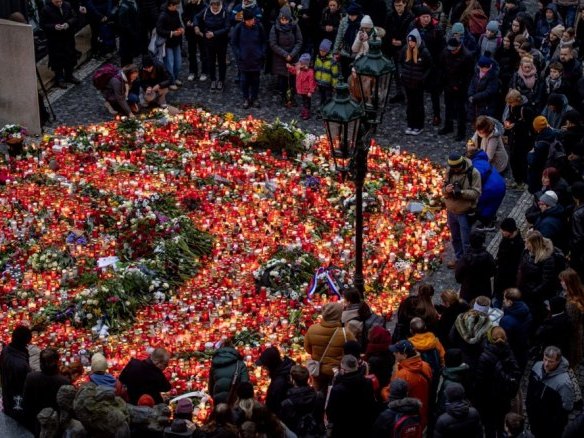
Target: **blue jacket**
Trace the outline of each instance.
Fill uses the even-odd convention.
[[[504,329],[508,337],[509,343],[521,367],[525,366],[527,359],[527,355],[529,347],[527,341],[532,322],[532,317],[529,308],[525,302],[521,301],[516,301],[509,307],[504,308],[504,314],[499,323],[500,327]]]
[[[505,180],[490,163],[486,152],[482,150],[478,150],[471,159],[473,165],[481,174],[482,191],[477,206],[477,212],[480,217],[487,219],[495,217],[497,211],[502,202],[506,192]]]
[[[240,71],[261,71],[264,65],[267,41],[262,25],[257,22],[251,28],[242,23],[237,24],[233,32],[231,40],[231,44],[237,59],[238,67]]]
[[[563,206],[560,203],[546,210],[540,214],[534,225],[534,229],[540,232],[543,236],[552,240],[554,246],[564,248],[565,244],[564,240],[565,230],[567,226],[567,222],[565,219],[565,211]]]
[[[229,22],[229,14],[226,10],[224,5],[218,14],[213,14],[210,7],[206,8],[195,17],[195,26],[199,27],[200,31],[204,34],[209,31],[214,33],[214,37],[210,39],[205,38],[205,43],[209,45],[220,44],[227,44],[228,40]]]
[[[534,37],[535,43],[534,47],[539,47],[546,36],[550,33],[551,29],[560,24],[563,24],[558,14],[557,7],[555,3],[549,3],[544,9],[540,19],[535,23],[535,32]],[[548,22],[545,15],[545,11],[549,9],[554,13],[554,17],[552,21]]]
[[[243,20],[238,20],[237,17],[240,17],[243,12],[243,3],[241,2],[233,7],[230,13],[230,23],[231,27],[235,28],[238,23],[243,22]],[[256,4],[251,6],[245,9],[249,9],[253,12],[255,19],[256,17],[256,22],[260,23],[263,17],[262,9]]]

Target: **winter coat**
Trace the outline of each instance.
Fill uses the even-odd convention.
[[[436,401],[436,417],[445,412],[446,412],[446,397],[445,390],[449,384],[458,383],[464,387],[467,394],[470,392],[471,374],[471,370],[468,364],[464,363],[455,367],[443,368],[441,374],[440,382],[438,387]]]
[[[370,436],[372,425],[376,415],[375,408],[375,398],[372,385],[362,374],[357,371],[350,373],[342,374],[336,377],[334,384],[331,390],[326,410],[327,416],[331,430],[331,437],[345,437]]]
[[[494,117],[497,107],[497,103],[499,88],[498,71],[493,65],[485,75],[481,79],[478,69],[475,72],[471,80],[467,95],[473,100],[470,104],[470,117],[473,119],[481,115],[485,115]]]
[[[40,429],[40,424],[38,423],[37,416],[40,411],[45,408],[52,408],[58,411],[57,398],[57,392],[61,386],[70,384],[69,379],[62,375],[58,374],[51,375],[41,371],[28,374],[25,381],[23,395],[24,421],[28,428],[36,434]]]
[[[234,30],[231,38],[231,42],[236,58],[239,70],[244,72],[259,71],[263,69],[267,44],[267,40],[262,25],[256,22],[251,28],[242,23],[237,24]]]
[[[139,16],[139,10],[135,1],[126,0],[122,0],[118,7],[117,22],[115,27],[120,36],[129,40],[129,42],[134,43],[138,45],[141,24]]]
[[[550,3],[546,5],[544,9],[544,13],[540,18],[535,24],[535,28],[534,37],[535,47],[539,47],[544,39],[548,36],[551,30],[558,25],[562,23],[558,13],[556,4],[550,2]],[[545,13],[548,9],[552,11],[554,15],[552,21],[548,23]]]
[[[479,171],[472,166],[472,162],[467,158],[463,158],[466,162],[466,170],[461,173],[447,172],[444,178],[445,182],[443,190],[444,202],[448,211],[457,214],[464,214],[473,211],[476,207],[482,191],[481,184],[481,179]],[[444,188],[449,184],[455,184],[459,183],[461,188],[460,197],[453,193],[447,193]]]
[[[183,1],[183,9],[182,16],[183,22],[186,26],[185,30],[185,34],[187,37],[195,35],[194,30],[194,25],[197,15],[203,11],[207,6],[206,2],[203,0],[192,0],[188,2]],[[192,22],[189,27],[188,22]]]
[[[340,21],[338,30],[334,44],[333,52],[347,58],[354,58],[351,47],[360,27],[360,22],[362,18],[361,14],[353,21],[350,20],[346,14]]]
[[[445,350],[440,341],[432,332],[425,332],[416,334],[408,339],[419,353],[432,350],[436,350],[440,359],[440,366],[443,367],[444,363]]]
[[[304,338],[304,348],[307,353],[310,354],[313,360],[321,361],[321,366],[320,373],[326,376],[333,377],[333,367],[338,367],[343,355],[343,347],[346,340],[355,340],[351,332],[345,329],[344,333],[339,323],[324,321],[318,324],[314,324],[309,327]],[[321,357],[334,334],[334,336],[326,353],[326,357]]]
[[[563,104],[561,109],[558,111],[554,111],[550,109],[550,106],[546,106],[540,114],[546,118],[550,127],[554,129],[560,129],[565,115],[568,111],[574,110],[568,103],[568,99],[565,95],[561,95],[562,100]]]
[[[478,44],[479,56],[483,56],[487,51],[493,56],[496,54],[497,50],[502,44],[502,36],[500,30],[496,35],[491,38],[487,37],[486,33],[482,35],[479,39]]]
[[[535,333],[535,343],[542,352],[548,346],[553,345],[558,347],[563,352],[569,351],[569,346],[573,328],[569,317],[566,312],[563,312],[552,316],[548,319],[544,320]]]
[[[454,53],[446,48],[441,52],[439,65],[441,74],[440,79],[441,83],[446,93],[455,93],[459,95],[465,96],[474,71],[474,61],[473,56],[465,47],[461,47],[458,53]]]
[[[406,397],[401,399],[390,400],[386,409],[379,414],[373,425],[373,438],[383,438],[392,437],[395,424],[403,415],[414,416],[419,415],[421,407],[421,403],[418,399],[410,397]]]
[[[551,207],[540,213],[534,225],[534,229],[540,232],[543,236],[552,240],[555,247],[565,248],[565,229],[567,224],[564,207],[558,203],[553,207]]]
[[[531,430],[536,437],[544,437],[549,438],[560,437],[568,419],[568,414],[572,411],[574,403],[574,391],[568,371],[569,363],[563,356],[560,363],[556,369],[549,373],[544,373],[542,361],[536,362],[531,371],[525,400]]]
[[[581,265],[584,261],[584,204],[575,207],[571,218],[571,232],[569,238],[571,260],[575,263]]]
[[[503,307],[504,315],[499,322],[499,326],[503,328],[506,332],[509,344],[513,352],[522,369],[527,362],[527,354],[529,345],[526,341],[530,333],[532,324],[532,317],[529,308],[525,302],[521,301],[515,301],[508,307]]]
[[[501,173],[507,168],[509,158],[502,139],[504,132],[503,125],[498,120],[491,118],[491,121],[495,124],[493,131],[485,138],[480,137],[476,131],[472,136],[472,140],[481,150],[485,151],[488,157],[489,161],[498,172]]]
[[[213,398],[215,404],[228,402],[229,395],[235,372],[238,371],[237,384],[250,381],[247,368],[240,353],[232,347],[221,347],[214,354],[211,361],[211,368],[209,374],[209,380],[208,387],[209,393]]]
[[[66,67],[72,69],[77,63],[75,44],[75,31],[77,24],[77,17],[70,3],[63,2],[61,8],[56,7],[53,3],[49,1],[40,12],[40,26],[45,33],[47,39],[49,60],[49,67],[53,69],[58,69]],[[65,30],[56,30],[56,25],[61,25],[66,23],[69,27]]]
[[[312,416],[317,429],[324,433],[324,406],[325,400],[323,394],[310,386],[303,386],[301,387],[293,387],[288,390],[287,397],[281,402],[281,412],[280,417],[286,426],[299,437],[304,436],[301,423],[306,414]]]
[[[457,261],[455,269],[455,278],[457,282],[461,284],[460,291],[460,297],[469,303],[475,298],[483,294],[488,297],[492,297],[491,279],[494,275],[496,266],[493,256],[484,248],[476,249],[472,247],[470,251]]]
[[[507,90],[511,80],[518,67],[520,59],[518,54],[512,45],[508,50],[502,45],[496,50],[494,58],[499,66],[499,77],[503,90]]]
[[[265,405],[269,408],[271,412],[279,416],[282,408],[282,402],[287,396],[288,391],[291,387],[290,378],[290,370],[295,364],[289,357],[285,356],[282,360],[280,364],[273,368],[268,370],[270,379],[270,383],[267,389],[266,396]]]
[[[401,16],[397,14],[394,9],[388,16],[383,27],[387,31],[386,36],[382,41],[382,48],[384,53],[388,56],[395,56],[399,54],[404,46],[407,45],[407,37],[410,24],[415,18],[411,11],[406,8]],[[392,41],[393,39],[401,41],[402,45],[400,46],[393,46]]]
[[[395,359],[394,354],[388,351],[381,351],[367,354],[366,360],[369,365],[369,372],[377,377],[379,382],[380,388],[386,387],[391,378],[392,371],[394,366]]]
[[[315,75],[314,73],[315,80],[318,86],[333,87],[335,86],[338,80],[339,72],[339,67],[337,62],[333,58],[332,53],[329,52],[324,58],[318,54],[315,59],[314,68]]]
[[[124,74],[121,71],[111,78],[106,88],[102,93],[106,100],[112,102],[116,102],[120,107],[125,115],[128,115],[132,113],[131,109],[127,101],[128,94],[130,86]]]
[[[481,438],[483,434],[480,418],[478,411],[466,400],[451,402],[446,402],[446,412],[439,417],[435,425],[433,438]]]
[[[440,312],[440,318],[437,325],[437,335],[445,349],[452,347],[450,339],[450,334],[452,327],[453,327],[458,316],[468,311],[469,307],[467,303],[463,301],[458,301],[458,302],[447,307],[440,306],[436,309]]]
[[[509,84],[509,88],[517,90],[521,93],[521,95],[526,97],[529,105],[531,105],[534,109],[539,110],[543,104],[544,81],[535,73],[536,76],[534,84],[532,88],[529,88],[525,82],[525,81],[519,74],[517,70],[513,75],[511,80]]]
[[[528,154],[527,160],[528,162],[528,189],[530,193],[535,193],[541,189],[541,178],[547,163],[550,146],[554,141],[558,134],[548,126],[541,131],[536,136],[533,149]]]
[[[303,42],[303,38],[298,25],[291,23],[282,25],[278,19],[270,31],[269,38],[269,45],[273,53],[272,66],[272,74],[284,76],[288,76],[288,71],[286,65],[286,57],[290,55],[292,59],[291,63],[295,62],[299,54]]]
[[[320,22],[319,24],[321,36],[320,42],[324,39],[328,39],[332,42],[335,42],[337,34],[342,17],[342,13],[339,7],[333,14],[327,6],[322,12]],[[332,26],[334,29],[330,32],[326,31],[326,26]]]
[[[180,46],[182,42],[182,35],[173,34],[171,38],[171,33],[183,27],[178,10],[172,11],[165,7],[160,14],[156,26],[156,31],[157,35],[166,39],[166,47],[171,48]]]
[[[468,364],[472,370],[476,369],[477,362],[482,350],[482,343],[486,336],[488,331],[492,324],[488,314],[474,310],[469,310],[463,314],[459,315],[452,328],[450,334],[451,348],[458,348],[462,350],[463,358],[464,363]]]
[[[440,55],[446,44],[443,32],[440,28],[438,21],[434,17],[426,27],[423,27],[418,16],[411,24],[409,29],[410,33],[413,29],[417,29],[425,46],[426,47],[435,63],[437,63]]]
[[[294,66],[288,67],[288,72],[296,76],[295,82],[296,90],[297,94],[302,95],[312,95],[316,91],[317,85],[314,76],[314,70],[310,68],[304,68],[298,63]]]
[[[161,88],[169,88],[171,80],[170,75],[163,64],[154,61],[154,68],[152,72],[149,72],[144,69],[141,69],[139,75],[139,81],[141,88],[145,91],[149,87],[153,87],[157,85]]]
[[[356,59],[367,54],[369,51],[369,40],[362,41],[358,33],[351,47],[352,54]],[[376,38],[382,41],[385,35],[385,30],[380,27],[375,27],[368,35],[369,38]]]
[[[471,157],[474,168],[478,170],[481,176],[481,186],[482,192],[477,204],[477,212],[479,217],[487,219],[494,218],[502,202],[506,192],[505,180],[491,164],[488,156],[486,152],[482,150],[478,150]]]
[[[397,369],[391,380],[402,379],[408,383],[409,390],[408,395],[421,401],[422,405],[420,413],[422,428],[428,423],[430,389],[432,386],[432,370],[429,364],[423,361],[420,355],[418,354],[403,360],[397,363]]]
[[[32,371],[29,365],[29,354],[26,348],[19,348],[11,343],[2,349],[0,356],[0,375],[2,391],[2,401],[5,414],[21,421],[23,413],[23,407],[22,400],[26,376]]]
[[[572,368],[576,368],[582,361],[584,354],[583,347],[584,349],[584,312],[580,311],[577,306],[568,300],[566,306],[566,313],[569,317],[572,329],[572,333],[569,339],[569,348],[566,352],[565,356]]]
[[[195,18],[195,26],[198,27],[203,34],[207,32],[213,32],[214,36],[209,39],[205,38],[205,44],[220,47],[227,45],[229,38],[229,15],[224,6],[222,6],[220,11],[216,14],[213,13],[210,7],[207,8],[198,14]]]
[[[119,381],[127,386],[129,400],[128,402],[135,405],[140,397],[145,393],[153,397],[155,403],[162,403],[163,400],[160,393],[170,391],[171,385],[161,370],[153,363],[151,359],[140,360],[132,358],[124,368],[119,376]]]
[[[432,68],[432,59],[430,53],[425,47],[418,32],[414,29],[408,34],[415,37],[418,49],[418,55],[417,62],[414,62],[413,56],[410,60],[407,60],[407,55],[408,45],[406,44],[402,49],[400,55],[400,66],[399,73],[404,87],[414,89],[419,88],[424,86]]]

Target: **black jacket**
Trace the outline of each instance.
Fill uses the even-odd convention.
[[[367,355],[367,361],[369,365],[369,372],[377,377],[381,388],[387,386],[390,380],[395,360],[394,354],[388,351],[377,352],[371,353]]]
[[[576,206],[572,214],[571,221],[571,232],[569,241],[570,243],[570,252],[572,256],[576,255],[580,263],[582,263],[582,258],[584,254],[584,204]]]
[[[446,412],[439,417],[436,423],[433,438],[478,438],[483,436],[482,428],[479,413],[475,408],[471,407],[469,402],[467,400],[446,403]]]
[[[45,408],[50,407],[58,411],[59,409],[56,398],[58,390],[61,386],[70,384],[69,378],[59,374],[50,375],[39,371],[29,373],[25,381],[23,397],[25,421],[28,428],[36,434],[40,433],[40,424],[38,423],[37,416],[40,411]]]
[[[505,289],[516,286],[518,269],[525,247],[523,239],[519,231],[514,238],[502,238],[498,250],[496,258],[496,269],[494,285],[494,295],[500,300],[502,300]]]
[[[171,32],[175,31],[182,27],[180,15],[178,11],[171,11],[166,8],[164,8],[159,17],[156,26],[156,33],[161,37],[166,38],[166,47],[171,48],[179,46],[182,41],[182,35],[176,35],[170,36]]]
[[[26,348],[18,348],[11,343],[2,350],[0,357],[0,374],[2,390],[2,399],[4,411],[6,414],[16,419],[22,419],[23,409],[22,398],[26,376],[30,373],[31,369],[29,365],[29,354]]]
[[[140,86],[144,91],[149,87],[153,87],[157,85],[161,88],[168,88],[170,84],[170,76],[165,66],[158,62],[154,61],[154,68],[152,72],[149,72],[142,68],[139,74],[139,80]]]
[[[519,268],[517,287],[522,291],[523,297],[527,304],[531,306],[533,303],[542,302],[559,292],[560,288],[558,277],[559,272],[557,272],[553,255],[551,255],[547,258],[536,263],[533,256],[525,249]]]
[[[393,56],[398,55],[402,47],[404,47],[407,43],[407,36],[410,25],[415,17],[409,10],[405,9],[401,16],[397,14],[394,9],[387,17],[383,27],[386,31],[386,35],[382,40],[382,46],[386,55]],[[394,46],[391,44],[393,39],[403,42],[401,46]]]
[[[398,418],[403,415],[407,415],[411,416],[420,414],[421,403],[418,399],[409,397],[395,400],[390,400],[385,410],[379,414],[373,426],[372,438],[384,438],[393,436],[393,429]]]
[[[470,303],[475,298],[481,295],[492,297],[491,278],[495,273],[495,262],[491,254],[483,248],[479,249],[472,249],[459,260],[456,262],[455,275],[456,281],[461,284],[460,293],[461,298]]]
[[[136,404],[138,400],[143,394],[147,394],[153,397],[155,403],[162,403],[163,401],[160,393],[169,391],[172,387],[163,373],[150,359],[140,360],[132,358],[122,371],[119,377],[120,382],[128,388],[129,403]]]
[[[368,380],[358,371],[338,376],[334,385],[331,390],[328,404],[326,410],[328,420],[332,427],[332,437],[345,437],[370,436],[371,429],[375,416],[375,399],[372,386]]]
[[[63,2],[61,10],[50,2],[40,11],[40,24],[46,35],[48,43],[49,55],[49,66],[53,68],[59,68],[68,67],[72,69],[76,65],[75,41],[75,30],[77,22],[77,17],[71,6],[68,2]],[[66,30],[56,30],[54,26],[66,24],[69,26]]]
[[[553,345],[559,347],[563,353],[569,351],[570,341],[573,331],[571,321],[566,312],[562,312],[562,313],[554,315],[544,321],[537,330],[535,336],[535,343],[542,352],[548,346]]]
[[[468,304],[458,300],[458,302],[448,307],[438,306],[437,309],[440,315],[440,320],[438,321],[436,334],[441,342],[445,349],[447,349],[453,346],[450,340],[450,336],[451,330],[458,316],[466,312],[469,308]]]
[[[221,11],[217,14],[212,14],[210,7],[207,8],[198,14],[195,18],[195,26],[199,27],[201,32],[204,34],[207,32],[213,32],[214,37],[210,39],[205,38],[206,44],[216,45],[227,44],[230,23],[229,21],[230,17],[223,5]]]
[[[511,348],[522,370],[527,362],[527,354],[529,345],[526,341],[531,333],[532,323],[532,316],[526,303],[522,301],[515,301],[511,306],[503,308],[505,314],[498,323],[505,331]]]
[[[455,54],[446,48],[441,52],[439,66],[441,74],[440,76],[441,84],[444,88],[445,92],[466,95],[470,81],[474,72],[474,59],[472,54],[462,45],[460,51]]]
[[[290,378],[290,369],[295,364],[290,358],[286,356],[279,365],[274,368],[269,370],[270,382],[267,391],[265,404],[271,411],[273,413],[280,416],[281,406],[282,408],[282,402],[287,396],[288,391],[291,387]]]
[[[324,434],[324,404],[325,400],[323,394],[310,386],[290,388],[287,393],[287,398],[282,401],[281,406],[281,413],[280,417],[287,427],[299,437],[303,437],[309,433],[315,434],[319,433]],[[316,428],[313,430],[308,430],[302,429],[310,423],[304,418],[308,415],[312,417],[312,424]]]
[[[565,218],[565,211],[563,206],[558,203],[554,206],[542,212],[537,219],[534,225],[534,229],[540,232],[545,237],[550,239],[554,244],[554,246],[565,249],[566,243],[565,233],[567,226],[567,222]]]

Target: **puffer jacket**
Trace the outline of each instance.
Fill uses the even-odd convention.
[[[355,339],[349,330],[343,330],[341,326],[340,322],[330,322],[325,321],[310,326],[304,338],[304,347],[306,352],[311,355],[312,359],[321,361],[321,365],[320,374],[333,377],[333,367],[338,367],[343,355],[343,346],[346,341]],[[325,357],[322,356],[332,337],[332,340]]]
[[[493,167],[489,161],[488,155],[482,150],[478,150],[471,158],[473,166],[480,172],[481,178],[481,185],[482,191],[477,204],[477,212],[479,217],[487,219],[494,218],[506,194],[506,186],[504,178]]]
[[[455,269],[455,279],[461,285],[460,290],[460,297],[469,303],[478,296],[483,295],[488,297],[492,296],[491,278],[495,275],[496,265],[493,257],[484,247],[477,249],[473,248],[459,260],[457,261]]]
[[[293,23],[289,23],[283,26],[278,19],[270,31],[269,36],[269,44],[270,48],[273,53],[272,66],[272,74],[277,75],[288,76],[288,71],[286,65],[286,57],[291,55],[293,63],[299,54],[303,42],[303,38],[298,25]]]
[[[545,373],[542,361],[537,362],[532,368],[527,389],[526,402],[527,412],[531,428],[535,436],[548,437],[559,437],[568,420],[568,415],[573,409],[575,393],[568,373],[569,363],[563,356],[557,368],[549,373]]]
[[[536,263],[534,256],[527,250],[524,251],[521,262],[519,266],[517,286],[522,292],[525,301],[530,307],[534,303],[540,303],[560,292],[561,288],[558,278],[559,273],[556,267],[553,255],[554,249],[551,240],[546,240],[546,257]]]
[[[432,66],[432,59],[430,53],[426,48],[417,29],[413,29],[407,36],[413,36],[416,40],[418,51],[417,63],[412,59],[407,60],[407,53],[408,47],[407,43],[402,49],[400,55],[400,68],[399,72],[403,85],[407,88],[417,88],[424,87],[426,80],[430,73]]]
[[[314,70],[307,68],[302,68],[301,64],[299,62],[294,66],[288,67],[288,72],[296,76],[295,84],[296,88],[296,92],[300,95],[310,95],[316,91],[317,85],[314,76]]]
[[[417,29],[424,44],[430,53],[434,61],[437,62],[440,54],[446,45],[445,38],[441,28],[440,28],[438,20],[432,18],[431,22],[425,27],[421,24],[420,18],[418,16],[411,24],[409,29],[411,34],[411,30]]]
[[[231,38],[231,45],[235,53],[239,70],[244,72],[261,71],[264,65],[267,43],[267,39],[263,29],[262,25],[256,22],[252,27],[248,27],[245,23],[240,23],[236,25]]]
[[[565,234],[567,223],[564,207],[558,203],[558,204],[540,213],[534,225],[534,229],[540,232],[544,237],[549,238],[556,247],[565,248],[566,240]]]
[[[420,412],[421,422],[423,427],[427,424],[428,420],[429,410],[428,406],[430,389],[432,384],[432,370],[429,364],[423,361],[419,353],[417,355],[403,360],[397,363],[397,369],[392,377],[392,381],[396,379],[404,379],[408,384],[409,391],[408,395],[422,401],[422,407]]]
[[[325,400],[323,394],[317,391],[312,387],[308,386],[294,387],[290,388],[287,393],[287,398],[282,401],[281,418],[288,428],[299,436],[304,436],[301,434],[309,432],[316,433],[318,429],[324,433],[324,406]],[[307,415],[312,416],[317,430],[309,431],[305,431],[301,430],[302,426],[299,422]]]
[[[339,66],[333,58],[332,53],[329,52],[325,57],[321,57],[320,54],[316,56],[314,66],[316,84],[320,86],[334,87],[338,81],[339,71]]]
[[[466,171],[459,173],[447,172],[444,179],[445,185],[459,183],[461,188],[460,196],[457,197],[454,193],[448,193],[443,189],[444,202],[448,211],[457,214],[462,214],[471,212],[476,207],[482,191],[481,184],[481,179],[479,171],[473,167],[471,161],[467,158],[463,158],[466,162]]]
[[[438,416],[446,411],[446,399],[445,390],[448,385],[452,383],[460,383],[465,389],[465,393],[469,394],[471,379],[471,371],[469,365],[465,363],[461,363],[461,365],[454,367],[443,368],[442,370],[440,383],[438,388],[437,395],[436,414]]]
[[[498,413],[503,415],[509,411],[511,399],[514,397],[510,394],[502,394],[503,385],[513,388],[518,387],[522,373],[511,349],[508,343],[495,343],[487,342],[479,358],[475,376],[476,405],[481,413]],[[492,414],[486,416],[492,418]]]
[[[503,172],[507,167],[509,159],[508,155],[503,142],[504,126],[497,120],[491,117],[491,120],[495,126],[493,131],[485,138],[480,137],[476,131],[475,132],[472,137],[472,141],[481,149],[486,152],[490,162],[499,173]]]
[[[221,347],[214,354],[211,363],[211,369],[209,375],[209,392],[213,398],[215,403],[223,403],[227,401],[235,372],[239,369],[239,378],[238,382],[249,382],[249,377],[247,368],[240,353],[232,347]]]
[[[409,415],[407,416],[419,415],[421,407],[421,403],[417,398],[406,397],[401,399],[390,400],[386,409],[379,414],[373,426],[373,438],[384,438],[393,436],[393,429],[398,416]]]
[[[425,332],[416,334],[408,339],[413,345],[417,351],[421,353],[427,351],[434,349],[437,350],[440,360],[440,365],[444,367],[444,362],[445,350],[440,341],[432,332]]]
[[[528,337],[531,329],[532,321],[532,317],[529,308],[525,302],[521,301],[517,301],[512,303],[510,307],[503,307],[504,315],[501,319],[499,324],[506,332],[510,346],[514,353],[522,369],[527,361],[527,355],[529,344],[525,341]]]
[[[436,423],[434,431],[434,438],[460,437],[471,438],[478,438],[484,436],[478,411],[466,400],[460,400],[462,401],[446,402],[446,412],[439,417]]]
[[[478,69],[475,72],[469,86],[468,93],[469,98],[472,97],[472,102],[469,109],[470,109],[471,117],[475,118],[481,115],[485,115],[493,117],[497,108],[499,86],[498,73],[498,69],[493,66],[486,75],[481,78]]]

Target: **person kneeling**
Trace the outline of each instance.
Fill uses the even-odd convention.
[[[132,86],[138,77],[139,71],[137,66],[131,64],[122,68],[120,72],[111,77],[106,87],[103,91],[103,95],[106,101],[105,106],[111,114],[121,114],[133,118],[135,113],[139,111],[138,105],[139,99],[138,93],[133,93]]]
[[[142,60],[142,67],[139,72],[140,86],[142,89],[144,102],[147,107],[157,106],[166,107],[166,94],[168,93],[171,82],[171,78],[164,65],[155,61],[152,57],[145,55]]]

